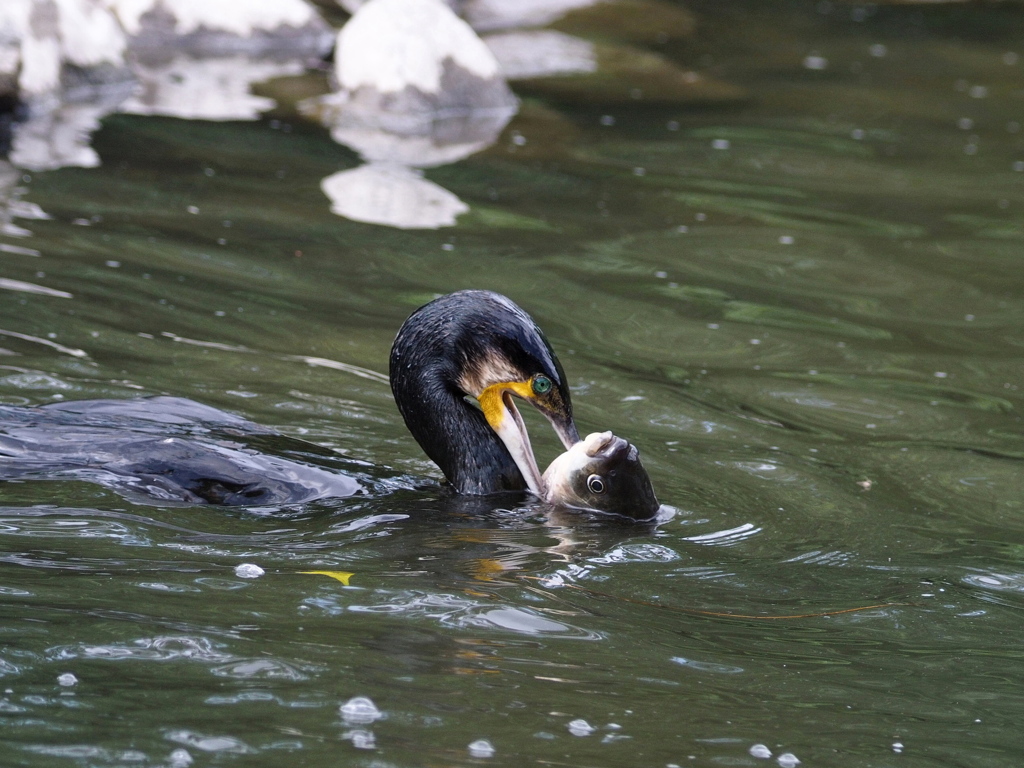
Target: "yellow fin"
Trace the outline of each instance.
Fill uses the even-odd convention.
[[[324,575],[336,579],[344,585],[348,587],[350,578],[355,575],[353,572],[337,571],[317,570],[319,571],[309,571],[299,572],[300,574],[319,575]]]

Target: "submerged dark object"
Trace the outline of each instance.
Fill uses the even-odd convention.
[[[638,520],[649,520],[656,515],[660,506],[654,493],[649,476],[639,459],[639,453],[635,446],[609,432],[590,434],[554,460],[543,475],[545,490],[544,500],[553,505],[615,514]]]
[[[98,483],[136,500],[247,506],[294,504],[330,496],[343,497],[359,493],[364,486],[356,478],[265,452],[248,445],[256,438],[285,440],[262,426],[183,398],[155,397],[129,400],[93,400],[54,404],[33,408],[0,406],[0,481],[61,478],[85,480]]]

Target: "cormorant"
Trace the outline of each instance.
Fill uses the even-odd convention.
[[[580,440],[573,418],[570,394],[562,367],[540,329],[526,313],[507,297],[489,291],[465,290],[443,296],[416,310],[400,328],[390,355],[390,378],[395,400],[410,432],[459,494],[478,494],[527,489],[541,497],[542,481],[525,426],[514,400],[517,396],[543,412],[567,449]]]

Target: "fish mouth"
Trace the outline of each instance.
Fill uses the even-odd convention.
[[[611,431],[600,433],[590,433],[584,440],[584,450],[589,457],[607,461],[627,458],[632,447],[630,443],[624,439],[616,436]]]

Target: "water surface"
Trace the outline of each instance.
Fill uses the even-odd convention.
[[[86,479],[5,484],[0,491],[0,708],[3,764],[28,766],[343,765],[793,765],[906,766],[1009,766],[1022,752],[1024,662],[1018,637],[1024,600],[1021,380],[1024,318],[1020,10],[1009,6],[882,8],[832,3],[693,3],[701,30],[692,42],[663,44],[661,53],[746,89],[750,100],[727,107],[571,103],[531,96],[492,149],[425,174],[471,207],[451,229],[403,231],[348,221],[331,213],[319,180],[360,162],[285,100],[261,121],[219,123],[121,115],[108,117],[92,142],[102,166],[25,175],[21,197],[49,214],[0,254],[0,309],[0,404],[16,405],[162,394],[189,398],[276,430],[259,447],[282,456],[308,440],[306,460],[322,468],[364,472],[373,493],[282,508],[231,509],[134,501]],[[383,375],[393,334],[411,310],[438,294],[467,287],[499,290],[523,305],[546,331],[570,378],[581,431],[611,429],[637,443],[671,519],[654,528],[548,516],[525,500],[452,500],[404,428]],[[540,419],[530,419],[542,467],[560,450]],[[258,580],[235,575],[242,562],[265,569]],[[380,711],[341,706],[363,695]]]

